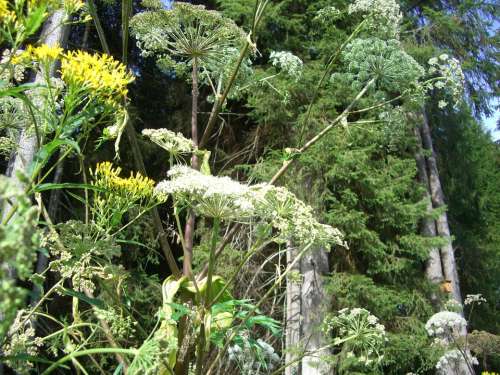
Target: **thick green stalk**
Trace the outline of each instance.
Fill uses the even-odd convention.
[[[87,2],[89,14],[90,14],[95,24],[99,39],[103,48],[105,53],[109,55],[110,55],[110,49],[108,44],[107,43],[106,37],[98,16],[94,0],[88,0]]]
[[[198,147],[203,148],[209,140],[214,127],[216,119],[219,114],[223,104],[224,104],[235,81],[241,66],[250,48],[254,43],[251,38],[256,35],[257,29],[262,19],[265,10],[269,2],[268,0],[260,1],[262,0],[256,0],[254,11],[254,15],[251,32],[248,35],[244,45],[240,52],[240,54],[235,67],[225,88],[221,96],[217,98],[211,111],[210,116],[201,139]]]
[[[132,0],[122,0],[122,61],[124,65],[128,65],[128,53],[129,31],[129,24],[130,18],[132,11]]]
[[[207,278],[207,282],[205,300],[205,307],[208,308],[211,301],[210,295],[211,295],[212,280],[213,276],[213,272],[215,268],[215,264],[216,260],[215,255],[216,247],[219,235],[220,225],[220,219],[216,218],[214,221],[212,229],[212,236],[210,248],[209,263]]]
[[[73,359],[81,356],[85,356],[95,354],[125,354],[133,356],[137,355],[137,349],[113,348],[93,348],[95,349],[90,349],[74,352],[67,355],[60,359],[54,363],[41,374],[43,375],[47,375],[51,373],[58,367],[62,364]]]
[[[183,274],[187,276],[192,275],[192,265],[193,255],[194,237],[195,223],[196,219],[193,210],[189,210],[184,232],[184,241],[185,241],[183,261]],[[191,139],[195,149],[198,147],[198,97],[199,93],[198,84],[198,72],[197,59],[194,57],[192,64],[192,99],[191,122]],[[193,169],[199,170],[199,161],[195,151],[191,159],[191,164]]]
[[[364,87],[358,94],[355,98],[337,118],[315,136],[309,140],[306,144],[296,151],[297,156],[303,153],[316,143],[325,135],[329,132],[340,122],[346,118],[351,109],[364,95],[373,84],[377,80],[373,77]],[[274,185],[280,177],[285,173],[298,157],[294,157],[284,162],[282,167],[276,173],[272,178],[268,184]]]
[[[305,130],[309,124],[309,120],[311,112],[313,105],[326,78],[331,73],[331,69],[342,51],[349,42],[361,31],[362,27],[367,21],[363,20],[343,43],[329,59],[323,74],[320,80],[317,85],[307,109],[306,115],[301,127],[299,139],[299,146],[302,142],[302,140]]]

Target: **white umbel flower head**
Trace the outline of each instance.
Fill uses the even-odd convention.
[[[378,318],[365,309],[361,308],[346,308],[339,311],[336,316],[326,318],[324,322],[324,329],[326,333],[334,332],[337,336],[334,340],[333,345],[344,345],[344,350],[349,350],[347,356],[351,358],[355,357],[359,363],[364,366],[368,366],[378,363],[384,358],[380,352],[387,340],[385,329],[384,325],[380,324]]]
[[[440,80],[439,80],[433,84],[436,89],[445,90],[453,99],[457,103],[461,100],[463,95],[465,82],[465,77],[460,63],[457,59],[450,57],[446,54],[442,54],[438,57],[430,58],[428,62],[429,66],[428,73],[431,75],[436,75],[440,76]],[[441,100],[439,108],[445,108],[441,102],[445,103]]]
[[[366,20],[368,28],[377,34],[377,35],[386,36],[390,38],[397,38],[399,35],[399,30],[402,17],[398,3],[394,0],[357,0],[349,6],[349,14],[360,13],[367,15],[368,19]]]
[[[321,224],[316,220],[314,212],[312,208],[301,201],[292,193],[285,188],[266,184],[252,186],[255,211],[257,216],[271,223],[280,233],[280,239],[284,242],[291,238],[295,243],[303,244],[313,242],[319,245],[335,244],[345,246],[342,240],[342,235],[339,230],[328,225]]]
[[[156,191],[166,194],[170,194],[180,201],[187,204],[196,210],[200,215],[222,219],[243,219],[253,215],[253,206],[249,187],[227,177],[218,177],[205,175],[198,171],[186,166],[175,166],[167,173],[171,180],[166,180],[159,183],[156,187]]]
[[[153,142],[171,154],[176,155],[188,153],[192,152],[194,148],[192,141],[186,138],[180,133],[176,133],[167,129],[162,128],[158,129],[143,129],[142,134],[148,138]]]
[[[302,73],[303,63],[301,59],[290,52],[285,51],[281,51],[277,52],[273,50],[270,55],[270,61],[272,65],[280,69],[297,80],[299,79]]]
[[[482,295],[483,294],[468,294],[465,299],[464,304],[466,305],[470,305],[475,303],[479,305],[484,302],[488,302],[487,301]]]
[[[427,331],[430,336],[434,336],[438,338],[447,338],[459,336],[464,329],[466,328],[467,324],[466,320],[462,316],[457,313],[449,311],[442,311],[433,315],[427,322],[425,326]]]
[[[155,189],[158,193],[173,195],[176,200],[194,209],[199,215],[228,220],[247,222],[251,219],[255,222],[262,222],[275,228],[277,232],[276,241],[285,242],[290,239],[299,244],[315,243],[319,245],[330,245],[335,244],[345,246],[340,231],[330,226],[319,223],[316,219],[312,208],[301,201],[292,193],[285,188],[264,184],[251,186],[237,182],[227,177],[219,177],[207,175],[186,166],[175,166],[167,173],[170,179],[160,182]]]
[[[458,374],[469,373],[468,367],[466,361],[471,365],[477,365],[479,364],[478,360],[469,353],[465,352],[462,352],[457,349],[446,352],[441,358],[440,358],[436,365],[437,375]]]

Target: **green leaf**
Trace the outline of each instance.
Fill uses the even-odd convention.
[[[46,5],[41,5],[31,10],[27,19],[25,23],[25,32],[27,36],[34,34],[40,27],[44,21],[46,17],[46,13],[47,7]]]
[[[120,363],[115,370],[113,374],[114,375],[118,375],[123,373],[123,365],[124,364]]]
[[[89,304],[97,307],[102,309],[106,306],[104,301],[100,299],[94,298],[89,297],[82,293],[71,289],[63,288],[63,293],[70,296],[75,297]]]
[[[173,321],[177,321],[182,317],[187,315],[190,313],[190,309],[185,306],[181,304],[171,302],[166,304],[172,307],[172,314],[171,319],[175,320]]]
[[[44,165],[49,159],[61,146],[65,145],[70,147],[77,151],[79,155],[81,152],[78,143],[73,140],[69,139],[54,139],[54,140],[42,146],[38,152],[36,153],[33,161],[30,165],[27,172],[31,176],[36,170]]]
[[[90,184],[74,183],[44,183],[36,186],[34,189],[35,192],[41,192],[50,190],[61,189],[87,189],[95,191],[105,192],[107,190]]]

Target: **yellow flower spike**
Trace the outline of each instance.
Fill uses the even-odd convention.
[[[134,79],[132,75],[127,72],[125,66],[106,54],[91,54],[81,51],[74,51],[66,53],[62,60],[61,65],[62,78],[68,85],[87,90],[90,95],[97,96],[105,102],[111,103],[115,103],[124,97],[128,93],[127,86]]]
[[[43,44],[37,47],[33,47],[31,44],[21,55],[15,58],[22,61],[29,60],[45,63],[49,63],[54,61],[59,58],[63,51],[62,47],[56,46],[50,46],[46,44]]]
[[[121,169],[120,167],[113,167],[112,163],[108,162],[102,162],[97,165],[93,174],[94,178],[94,185],[105,188],[118,195],[122,196],[126,196],[132,201],[151,198],[154,194],[154,190],[155,182],[151,179],[142,175],[138,172],[134,175],[132,172],[129,178],[123,178],[119,176]]]
[[[82,9],[85,5],[84,1],[78,0],[64,0],[63,2],[63,6],[67,14],[72,14],[76,13]]]
[[[6,24],[10,23],[14,23],[16,20],[16,15],[14,11],[10,10],[9,9],[9,1],[7,0],[0,0],[0,24],[2,23],[6,23]]]
[[[0,0],[0,21],[3,18],[6,13],[7,15],[8,9],[8,5],[7,0]]]

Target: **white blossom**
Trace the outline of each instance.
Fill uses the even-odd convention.
[[[272,51],[270,55],[270,61],[272,65],[280,69],[288,74],[298,80],[302,74],[303,63],[301,59],[290,52],[284,51]]]
[[[246,375],[262,375],[267,374],[274,369],[279,363],[281,359],[272,346],[263,340],[259,339],[252,343],[245,336],[243,338],[241,346],[237,344],[228,348],[228,356],[230,361],[237,363],[240,368],[241,374]]]
[[[189,204],[200,213],[206,216],[224,219],[233,218],[231,219],[248,217],[253,214],[253,207],[249,187],[227,177],[218,177],[206,175],[198,171],[186,166],[175,166],[167,173],[171,180],[166,180],[159,183],[154,190],[164,194],[171,194],[181,201]]]
[[[180,133],[176,133],[167,129],[161,128],[159,129],[144,129],[142,132],[143,135],[147,137],[153,142],[165,150],[173,155],[192,152],[194,148],[192,141],[186,138]]]
[[[440,81],[436,82],[433,86],[439,89],[445,89],[452,97],[455,102],[459,102],[462,98],[465,81],[465,77],[460,63],[457,59],[449,57],[447,54],[442,54],[438,58],[434,57],[428,60],[429,67],[428,72],[431,75],[440,75]]]
[[[440,358],[436,365],[436,369],[438,374],[443,375],[451,373],[462,373],[461,369],[467,369],[466,359],[471,365],[479,365],[478,360],[469,353],[465,352],[463,353],[457,349],[446,352],[441,358]]]
[[[427,331],[430,336],[436,336],[440,338],[446,338],[452,336],[458,336],[465,328],[467,324],[466,320],[462,316],[457,313],[449,311],[442,311],[433,315],[427,322],[425,326]]]
[[[371,17],[367,20],[368,28],[375,33],[392,38],[399,36],[399,30],[402,17],[398,3],[394,0],[357,0],[349,6],[349,14],[358,13],[362,13]]]
[[[476,303],[479,305],[484,302],[488,302],[487,301],[483,296],[482,298],[482,294],[468,294],[465,299],[464,303],[465,305],[469,305],[475,303]]]
[[[378,323],[378,318],[365,309],[361,308],[346,309],[339,310],[336,316],[326,318],[324,322],[325,328],[325,333],[328,334],[333,331],[337,336],[333,341],[334,345],[348,344],[349,351],[347,355],[348,358],[356,357],[357,361],[364,366],[369,366],[375,363],[380,363],[383,357],[380,351],[387,340],[385,328],[382,324]]]
[[[314,212],[312,208],[301,201],[292,193],[285,188],[266,184],[260,184],[252,187],[254,206],[256,210],[256,215],[271,223],[280,233],[280,239],[284,242],[290,238],[299,243],[306,243],[313,242],[324,245],[333,244],[345,246],[342,240],[342,235],[339,230],[328,225],[321,224],[316,220]]]
[[[342,235],[338,229],[319,223],[312,208],[301,201],[292,193],[285,188],[264,184],[255,185],[251,186],[237,182],[228,177],[218,177],[206,175],[186,166],[175,166],[167,173],[170,179],[160,182],[154,190],[163,194],[171,194],[182,203],[192,206],[201,215],[223,219],[246,221],[250,219],[257,220],[273,226],[278,231],[276,240],[281,242],[291,239],[299,244],[314,243],[324,245],[332,244],[345,245],[342,240]]]

